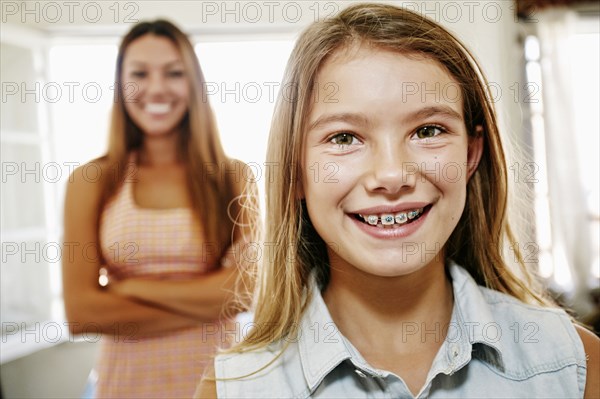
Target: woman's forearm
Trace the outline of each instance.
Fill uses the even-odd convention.
[[[123,297],[110,292],[96,291],[81,296],[77,298],[65,297],[65,304],[70,331],[74,334],[83,334],[87,335],[97,333],[112,335],[117,339],[133,339],[139,336],[158,334],[178,329],[197,326],[201,323],[199,319],[178,313],[166,308],[162,308],[156,304],[144,303]]]
[[[229,268],[221,268],[213,272],[184,280],[165,280],[138,278],[130,278],[115,283],[112,289],[117,293],[128,298],[140,300],[197,319],[206,321],[216,319],[222,316],[224,308],[231,302],[238,273],[236,266]]]

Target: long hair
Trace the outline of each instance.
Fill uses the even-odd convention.
[[[180,141],[178,149],[185,166],[187,177],[187,183],[195,216],[205,232],[205,240],[219,247],[222,254],[230,244],[234,221],[228,215],[228,206],[234,203],[236,180],[240,178],[240,163],[229,159],[223,151],[214,117],[205,92],[206,83],[192,45],[186,35],[173,24],[165,20],[157,20],[152,22],[142,22],[135,25],[123,38],[118,51],[115,80],[116,91],[110,127],[108,152],[102,159],[108,163],[108,167],[113,173],[102,181],[103,186],[100,210],[112,198],[124,181],[129,154],[142,146],[144,138],[143,133],[126,112],[122,78],[124,56],[129,45],[139,38],[149,34],[169,39],[180,52],[190,87],[189,108],[181,123]]]
[[[515,242],[507,221],[507,166],[487,81],[473,56],[458,39],[438,24],[416,13],[394,6],[378,4],[361,4],[348,7],[334,17],[313,23],[301,35],[290,57],[281,87],[288,89],[279,94],[268,143],[267,162],[275,166],[266,180],[266,222],[265,241],[272,245],[269,256],[265,258],[257,274],[257,289],[254,300],[254,323],[270,328],[254,328],[234,350],[242,351],[259,348],[279,339],[295,334],[308,299],[309,275],[315,272],[321,284],[327,284],[329,269],[326,245],[313,228],[302,200],[297,195],[302,180],[300,163],[307,120],[319,69],[330,56],[344,47],[361,43],[405,55],[417,55],[435,60],[461,87],[466,130],[470,136],[483,136],[483,154],[479,165],[467,184],[467,202],[460,220],[445,246],[445,256],[464,266],[479,284],[513,296],[523,301],[542,304],[547,303],[535,280],[526,268],[517,246],[514,247],[520,270],[512,271],[502,256],[504,244]]]

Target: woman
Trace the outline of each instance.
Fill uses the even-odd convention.
[[[223,313],[238,274],[237,262],[251,221],[241,210],[255,203],[245,199],[247,174],[236,173],[246,166],[225,156],[210,107],[202,91],[205,81],[190,41],[175,25],[163,20],[137,24],[125,35],[119,49],[116,72],[116,97],[113,109],[108,154],[74,171],[66,195],[64,240],[88,251],[76,252],[62,264],[66,313],[73,334],[100,330],[104,335],[98,366],[97,397],[165,397],[191,397],[197,381],[216,346],[225,344],[221,336]],[[101,177],[90,179],[91,170]]]

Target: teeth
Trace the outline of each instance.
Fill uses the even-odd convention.
[[[369,224],[373,225],[377,225],[378,219],[379,218],[375,215],[368,215],[366,219]]]
[[[381,216],[381,224],[384,225],[390,225],[394,224],[395,219],[393,215],[389,214],[386,214]]]
[[[381,216],[375,215],[365,215],[359,214],[359,216],[369,224],[375,226],[379,227],[390,226],[394,224],[403,224],[410,220],[414,219],[418,216],[423,213],[423,208],[421,208],[405,212],[401,212],[394,215],[392,214],[382,214]]]
[[[411,220],[415,218],[419,213],[420,212],[416,210],[412,210],[407,213],[408,219],[412,219]]]
[[[170,103],[147,103],[145,106],[145,111],[152,114],[165,114],[169,112],[171,108],[171,107]]]
[[[405,223],[408,219],[407,218],[407,214],[405,213],[399,213],[395,215],[395,219],[396,223],[401,224]]]

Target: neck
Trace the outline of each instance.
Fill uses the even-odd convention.
[[[139,153],[139,162],[141,166],[154,167],[162,167],[176,165],[182,161],[179,152],[179,133],[172,133],[174,134],[165,135],[157,137],[145,136],[143,145]]]
[[[421,336],[421,329],[445,331],[450,321],[453,304],[452,286],[445,273],[443,261],[434,261],[418,271],[405,276],[393,277],[381,277],[368,274],[353,267],[342,269],[332,264],[330,282],[323,296],[334,321],[342,333],[353,343],[369,342],[373,345],[395,342],[395,347],[388,349],[400,352],[411,352],[414,348],[414,344]],[[407,332],[414,331],[414,336],[407,339],[397,340],[398,331]],[[440,342],[432,342],[433,346]]]

